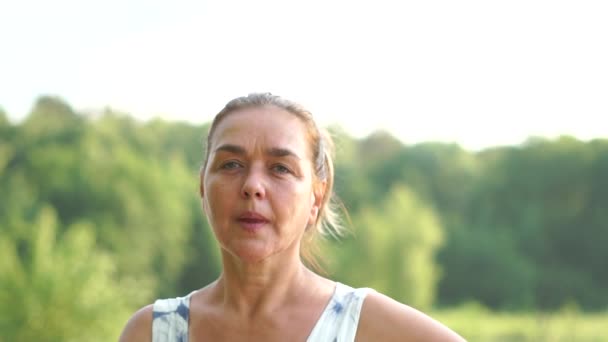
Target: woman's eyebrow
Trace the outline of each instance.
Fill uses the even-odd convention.
[[[267,154],[274,157],[293,157],[299,160],[301,160],[300,156],[299,156],[294,152],[289,149],[285,148],[274,147],[266,150]],[[246,155],[247,153],[245,148],[241,146],[232,144],[223,144],[216,148],[214,152],[227,152],[239,155]]]
[[[221,145],[215,149],[215,153],[223,151],[240,155],[244,155],[246,154],[246,150],[242,147],[237,145],[231,144],[223,144],[225,145]]]
[[[266,153],[272,156],[277,157],[283,157],[290,156],[295,158],[299,160],[301,160],[301,158],[294,152],[288,149],[284,148],[278,148],[274,147],[276,148],[271,148],[267,149]]]

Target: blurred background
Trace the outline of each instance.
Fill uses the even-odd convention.
[[[608,109],[608,5],[600,1],[423,2],[359,1],[53,1],[0,2],[0,341],[114,341],[132,312],[157,298],[180,296],[209,283],[219,275],[218,249],[200,208],[196,184],[209,122],[228,100],[252,92],[269,91],[303,103],[333,134],[337,144],[336,189],[350,215],[350,235],[323,244],[323,261],[330,277],[353,286],[369,286],[432,315],[471,341],[608,341],[608,130],[604,124]]]

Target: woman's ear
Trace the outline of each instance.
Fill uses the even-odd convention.
[[[313,188],[312,199],[312,203],[310,215],[309,220],[309,225],[313,225],[317,222],[319,213],[323,204],[326,190],[327,182],[325,181],[321,181],[316,184]]]
[[[315,197],[314,202],[314,204],[319,210],[322,205],[324,201],[326,190],[327,185],[327,181],[323,180],[323,181],[317,183],[315,187],[313,192]]]

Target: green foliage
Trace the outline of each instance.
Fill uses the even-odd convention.
[[[334,126],[332,130],[337,145],[336,190],[350,212],[354,234],[341,241],[327,241],[323,256],[336,279],[353,286],[370,286],[414,307],[426,309],[477,302],[481,304],[437,313],[472,341],[600,340],[598,324],[606,325],[606,315],[581,313],[608,309],[606,261],[608,257],[608,139],[583,142],[569,136],[551,140],[534,138],[519,146],[501,147],[473,153],[452,144],[427,143],[407,147],[385,131],[358,140]],[[58,98],[45,95],[36,101],[29,116],[21,123],[11,124],[0,109],[0,316],[0,341],[26,341],[115,340],[128,315],[154,298],[181,295],[212,282],[220,272],[219,250],[199,205],[198,172],[203,160],[205,134],[208,127],[157,120],[142,122],[108,109],[97,115],[82,115]],[[520,311],[539,312],[535,317]],[[558,309],[558,314],[542,313]],[[82,337],[83,325],[88,336]]]
[[[582,313],[574,303],[567,303],[558,310],[551,312],[535,312],[517,313],[493,312],[475,302],[468,302],[458,307],[432,312],[432,316],[453,329],[470,342],[534,342],[538,341],[557,342],[567,342],[571,341],[584,342],[602,342],[608,339],[605,327],[608,323],[608,312],[594,313]]]
[[[441,251],[439,259],[444,271],[439,291],[444,304],[452,305],[467,301],[476,300],[492,307],[514,310],[519,309],[534,309],[534,292],[536,277],[535,270],[529,259],[524,258],[518,251],[510,235],[506,231],[490,232],[486,229],[473,229],[469,231],[465,229],[459,229],[451,233],[451,242]]]
[[[608,260],[608,249],[601,247],[608,243],[605,209],[608,199],[606,195],[608,187],[604,179],[607,169],[601,162],[606,159],[606,141],[597,141],[593,147],[570,137],[563,137],[554,141],[535,139],[523,146],[506,148],[481,154],[480,158],[484,163],[483,176],[477,181],[469,199],[464,216],[471,234],[509,236],[513,243],[513,249],[519,255],[518,259],[525,259],[524,264],[531,265],[537,278],[533,287],[526,292],[526,297],[531,293],[536,307],[543,309],[555,309],[562,305],[566,299],[574,299],[587,309],[602,309],[608,306],[608,298],[605,294],[605,264],[597,260]],[[521,295],[514,295],[505,302],[517,303]],[[453,259],[447,252],[444,260]]]
[[[20,289],[20,296],[1,297],[0,306],[7,309],[19,303],[28,291],[35,292],[28,296],[40,302],[20,307],[21,316],[3,313],[3,322],[20,332],[35,317],[45,315],[40,329],[30,329],[29,335],[11,335],[10,341],[37,340],[35,336],[59,336],[48,340],[78,340],[83,326],[87,326],[87,333],[112,341],[132,311],[157,297],[177,295],[177,290],[198,288],[219,274],[219,260],[214,242],[209,235],[197,199],[197,167],[189,167],[187,160],[194,158],[175,146],[167,148],[180,127],[165,123],[144,126],[126,116],[108,111],[95,119],[76,114],[59,99],[46,97],[39,100],[28,118],[21,124],[1,128],[0,151],[0,194],[0,236],[5,246],[6,260],[18,261],[9,268],[17,273],[3,274],[2,286]],[[37,268],[30,269],[29,252],[43,250],[52,262],[52,267],[41,274]],[[37,237],[57,241],[57,245],[40,245],[29,240]],[[42,286],[49,273],[53,276],[49,283],[59,292],[50,292]],[[99,273],[88,273],[79,266],[80,261],[90,264]],[[93,295],[90,291],[97,291],[97,282],[109,291]],[[68,267],[79,271],[79,275],[70,273],[62,278]],[[53,309],[39,308],[44,303],[52,304]],[[79,296],[67,303],[69,293]],[[43,328],[56,329],[46,334],[41,334]],[[113,310],[117,312],[107,319],[103,316]],[[192,137],[181,142],[194,143]],[[86,319],[101,321],[94,324]],[[88,295],[95,298],[85,300]]]
[[[57,217],[51,208],[45,207],[40,210],[32,222],[21,220],[13,221],[20,227],[2,227],[4,232],[0,237],[0,308],[0,341],[31,341],[43,339],[47,341],[104,341],[117,339],[120,327],[129,316],[133,304],[148,296],[144,289],[139,289],[125,279],[119,281],[116,277],[116,264],[111,256],[95,248],[95,234],[92,226],[86,222],[70,225],[62,235],[57,233]],[[10,230],[15,234],[6,234]]]
[[[346,283],[371,287],[396,299],[422,309],[427,309],[433,304],[439,272],[434,257],[442,241],[443,233],[435,213],[416,197],[414,193],[402,186],[395,186],[378,208],[364,208],[355,221],[357,228],[357,236],[341,248],[343,253],[339,263],[334,267],[336,276]]]
[[[6,112],[0,106],[0,129],[10,125],[10,123],[8,120],[8,118]]]

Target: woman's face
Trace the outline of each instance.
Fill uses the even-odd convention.
[[[216,128],[211,143],[207,165],[201,176],[201,192],[204,210],[222,249],[244,261],[256,262],[280,253],[299,253],[300,241],[307,225],[315,222],[321,200],[322,193],[313,191],[312,154],[305,125],[296,115],[274,106],[240,109],[225,116]]]

